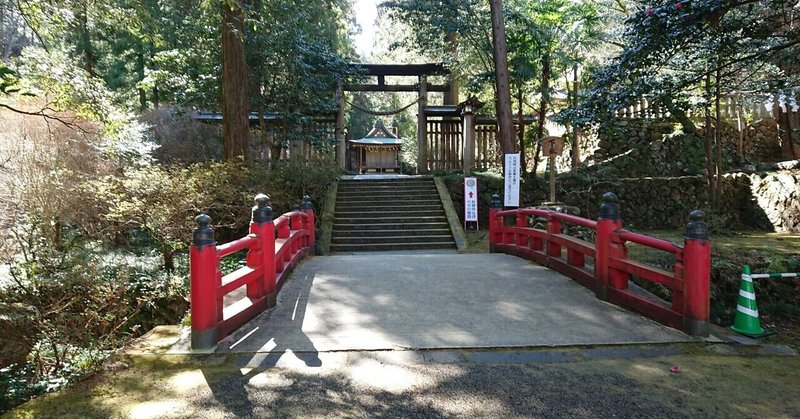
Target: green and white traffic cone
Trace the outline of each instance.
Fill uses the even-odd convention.
[[[754,337],[765,335],[765,331],[760,324],[759,315],[756,303],[756,299],[754,285],[749,265],[744,265],[743,270],[734,324],[731,329],[736,332],[747,336]]]

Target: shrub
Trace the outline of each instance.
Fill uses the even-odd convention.
[[[222,149],[222,142],[221,125],[216,125],[199,122],[193,119],[188,111],[172,107],[166,107],[145,112],[138,119],[149,125],[153,140],[159,147],[152,153],[159,162],[170,164],[175,163],[192,163],[213,161],[221,159]]]

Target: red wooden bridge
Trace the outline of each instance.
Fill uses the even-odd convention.
[[[693,336],[708,336],[709,326],[710,245],[702,212],[691,212],[683,245],[623,230],[615,194],[607,193],[603,198],[598,221],[548,210],[529,208],[502,211],[498,195],[494,195],[490,216],[489,238],[491,250],[528,259],[566,276],[593,291],[597,298],[621,306]],[[208,215],[198,215],[191,251],[192,349],[212,349],[221,340],[264,311],[276,306],[276,296],[294,267],[315,248],[314,214],[309,197],[304,198],[303,209],[290,212],[274,219],[267,196],[259,195],[253,208],[249,236],[217,246]],[[478,267],[464,266],[470,255],[452,255],[456,260],[429,258],[419,254],[407,257],[415,260],[380,278],[369,272],[367,281],[381,287],[394,287],[397,293],[376,303],[380,290],[360,290],[361,306],[371,305],[383,315],[397,305],[410,314],[423,308],[415,308],[413,298],[430,307],[449,306],[448,312],[468,317],[484,294],[494,294],[492,287],[508,285],[513,299],[526,294],[522,300],[511,303],[494,300],[482,304],[504,305],[503,317],[516,321],[515,334],[526,324],[519,316],[541,315],[526,312],[524,298],[535,298],[537,291],[523,278],[513,284],[508,279],[508,260],[496,260],[496,271],[481,257],[481,274],[468,285],[466,276],[452,275],[445,280],[448,270],[463,269],[478,271]],[[357,312],[359,304],[348,306],[341,295],[365,284],[346,280],[359,275],[346,265],[331,275],[338,281],[336,290],[330,285],[322,298],[329,305],[319,315],[316,327],[335,327],[336,322],[323,318],[347,309],[349,318],[374,318],[380,315]],[[674,255],[674,269],[668,271],[629,259],[626,243],[634,243]],[[408,297],[397,297],[406,285],[396,283],[402,279],[418,288],[439,281],[447,287],[441,290],[445,301],[427,301],[432,291],[420,290]],[[223,276],[220,270],[221,259],[247,249],[247,266]],[[672,295],[668,303],[630,282],[631,275],[666,287]],[[311,301],[310,291],[299,292],[293,308],[288,309],[286,322],[295,321],[300,300]],[[472,327],[489,332],[503,326],[473,324],[462,325],[456,341],[465,343],[464,334]],[[569,225],[582,227],[595,241],[566,234]],[[568,318],[578,307],[570,308],[564,303],[556,316],[546,316],[552,321],[557,317]],[[373,263],[391,263],[404,257],[373,257]],[[452,304],[454,299],[471,306],[466,313]],[[499,345],[526,345],[522,340],[501,340]],[[592,343],[576,338],[556,341],[566,344]],[[537,274],[524,266],[518,268],[518,276]],[[232,297],[236,289],[247,289],[240,297]],[[603,328],[601,319],[596,319],[591,327]],[[534,219],[544,221],[545,228],[535,226]],[[322,269],[319,264],[310,263],[309,270]],[[376,336],[366,349],[382,348],[374,343]],[[480,336],[472,336],[469,344],[473,346]],[[325,256],[332,261],[348,256]],[[423,280],[415,269],[425,269]],[[447,342],[434,338],[439,345],[448,346]],[[303,272],[304,277],[313,277],[315,272]],[[337,339],[352,335],[352,331],[341,334]],[[596,313],[582,315],[584,322]],[[406,346],[420,347],[410,339]],[[546,295],[547,300],[558,299],[557,295]],[[614,328],[631,321],[622,319]],[[423,262],[441,265],[421,267]],[[359,256],[359,264],[370,256]],[[471,298],[465,301],[463,288]],[[268,315],[260,321],[274,321]],[[332,351],[346,348],[333,345]],[[529,333],[540,334],[534,327]],[[384,331],[393,327],[383,324]],[[320,349],[308,343],[309,349]]]

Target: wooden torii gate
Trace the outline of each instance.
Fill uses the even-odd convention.
[[[444,105],[458,105],[458,86],[450,71],[442,63],[410,64],[373,64],[355,63],[350,65],[356,74],[364,76],[377,77],[377,82],[373,84],[344,84],[337,90],[337,100],[338,110],[336,120],[336,158],[340,168],[344,170],[346,166],[344,129],[344,92],[349,91],[378,92],[419,92],[417,141],[418,147],[418,172],[427,173],[427,163],[425,159],[427,152],[427,128],[425,111],[428,99],[428,92],[444,92]],[[386,76],[415,76],[419,79],[417,84],[386,84]],[[431,75],[440,75],[447,76],[448,83],[440,85],[428,84],[427,77]]]

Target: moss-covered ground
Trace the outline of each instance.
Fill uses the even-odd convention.
[[[725,355],[728,345],[718,345],[686,351],[672,356],[614,359],[587,359],[571,362],[482,362],[402,364],[352,356],[348,365],[323,365],[317,368],[243,368],[234,360],[201,361],[184,358],[169,360],[157,355],[125,360],[129,366],[100,374],[68,390],[38,398],[8,413],[6,418],[206,417],[574,417],[795,417],[800,410],[800,356]]]

